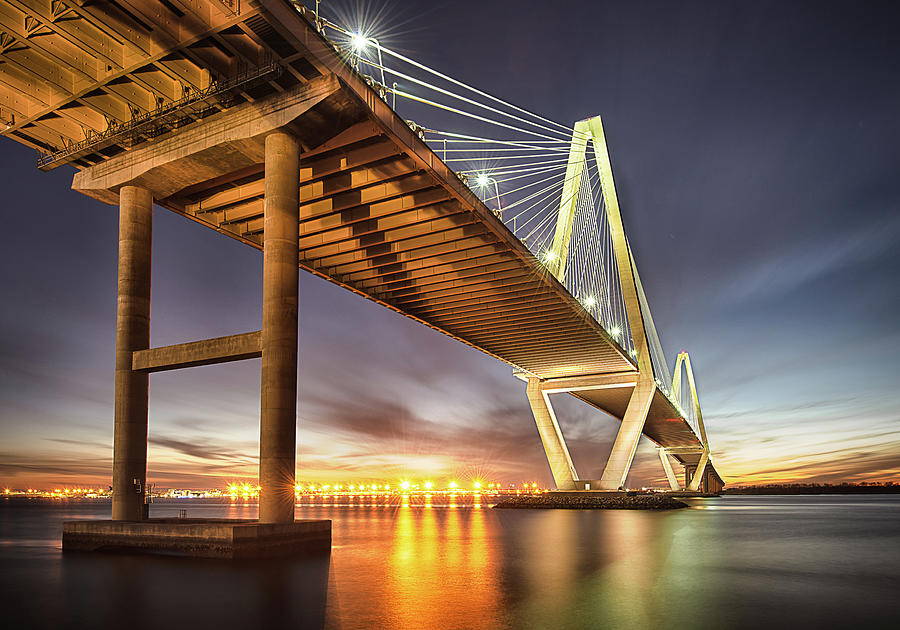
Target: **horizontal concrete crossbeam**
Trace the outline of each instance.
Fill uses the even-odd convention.
[[[262,357],[261,340],[261,330],[247,333],[149,349],[134,352],[132,370],[140,372],[155,372]]]

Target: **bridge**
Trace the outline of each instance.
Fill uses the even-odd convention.
[[[293,522],[296,417],[298,269],[317,275],[509,364],[524,386],[557,489],[617,490],[624,487],[641,434],[656,442],[671,489],[716,492],[723,484],[712,463],[689,356],[682,352],[671,371],[665,357],[622,221],[607,145],[599,116],[567,126],[522,109],[382,46],[378,41],[290,0],[110,0],[1,0],[0,5],[0,134],[39,151],[38,168],[76,167],[72,189],[120,208],[116,370],[113,520],[134,521],[145,518],[148,376],[151,372],[250,358],[262,358],[260,441],[261,523]],[[149,345],[152,203],[264,252],[263,330],[159,348]],[[548,395],[565,391],[622,421],[601,479],[582,479],[576,471]],[[671,457],[685,467],[683,482],[672,472]],[[419,122],[398,114],[405,107]]]

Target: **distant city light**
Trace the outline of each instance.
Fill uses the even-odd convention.
[[[437,494],[478,497],[483,495],[537,493],[546,492],[533,482],[524,482],[518,487],[511,485],[505,491],[502,483],[488,482],[479,479],[471,483],[471,489],[465,489],[456,481],[451,481],[439,491],[436,487],[441,487],[441,482],[405,480],[392,492],[389,484],[312,484],[296,483],[294,487],[297,502],[308,498],[317,498],[347,496],[360,497],[360,492],[370,496],[376,493],[381,497],[402,496],[404,501],[416,496]],[[193,499],[211,497],[227,497],[234,501],[255,501],[259,498],[260,486],[243,482],[227,482],[222,489],[186,489],[172,488],[148,493],[149,496],[172,499]],[[86,488],[56,488],[49,490],[0,488],[0,495],[39,497],[58,499],[109,499],[112,490]]]

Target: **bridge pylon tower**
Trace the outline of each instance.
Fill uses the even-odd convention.
[[[672,490],[680,490],[684,489],[695,492],[699,490],[704,478],[710,458],[708,442],[696,385],[689,355],[686,351],[682,351],[677,358],[673,375],[673,396],[677,401],[682,401],[682,371],[686,372],[692,410],[696,419],[701,443],[699,447],[665,448],[661,446],[658,451],[661,462]],[[696,467],[686,465],[684,488],[679,482],[672,469],[669,459],[669,455],[699,453],[700,457]]]
[[[566,270],[582,179],[586,166],[588,141],[592,146],[600,180],[604,206],[626,314],[633,341],[637,366],[633,374],[590,374],[580,378],[576,389],[561,388],[558,384],[540,383],[540,379],[528,377],[529,399],[541,439],[558,489],[585,489],[616,490],[624,487],[651,404],[657,388],[648,343],[648,337],[640,302],[637,274],[621,217],[605,135],[600,116],[575,122],[552,246],[546,258],[548,271],[565,285]],[[615,441],[600,480],[591,481],[578,479],[548,397],[535,395],[537,391],[573,391],[633,386]]]

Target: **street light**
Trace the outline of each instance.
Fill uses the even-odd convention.
[[[499,189],[497,180],[485,173],[478,173],[475,178],[475,182],[478,187],[483,189],[493,184],[495,195],[494,199],[497,201],[497,210],[495,213],[498,217],[502,219],[502,212],[503,212],[501,203]]]
[[[373,37],[364,34],[358,31],[356,31],[350,34],[350,44],[357,58],[357,67],[358,61],[370,44],[374,45],[376,49],[381,77],[381,85],[386,87],[386,83],[383,60],[382,58],[381,47],[377,39]]]
[[[368,42],[368,38],[360,33],[358,32],[353,32],[350,37],[350,42],[354,50],[358,54],[364,51],[367,46]]]

